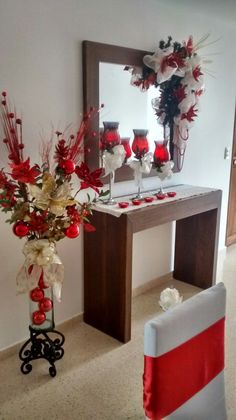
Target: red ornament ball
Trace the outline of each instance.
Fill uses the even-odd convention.
[[[41,301],[44,297],[44,291],[38,287],[30,291],[30,297],[32,301],[37,302]]]
[[[74,162],[72,161],[74,160],[67,159],[69,160],[64,160],[61,162],[59,166],[65,171],[65,173],[69,175],[70,174],[74,173],[76,166]]]
[[[41,312],[47,312],[51,310],[53,306],[53,301],[49,298],[43,298],[39,303],[39,308]]]
[[[67,237],[72,239],[77,237],[79,235],[80,231],[79,225],[75,224],[71,224],[65,231],[65,234]]]
[[[21,221],[17,222],[16,222],[13,227],[13,232],[16,236],[21,237],[27,236],[29,232],[29,228],[25,222]]]
[[[46,316],[44,312],[38,311],[34,311],[32,314],[32,318],[33,324],[38,325],[40,325],[44,323],[46,319]]]

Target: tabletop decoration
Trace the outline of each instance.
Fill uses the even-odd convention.
[[[98,111],[92,108],[83,117],[77,133],[67,135],[57,131],[55,144],[53,138],[43,142],[40,154],[41,163],[31,163],[30,157],[25,157],[25,145],[23,141],[23,122],[11,108],[5,90],[1,102],[1,123],[4,136],[3,141],[8,153],[8,168],[0,169],[0,208],[8,217],[6,221],[12,225],[12,231],[17,237],[26,239],[23,249],[25,260],[16,277],[18,293],[29,293],[30,307],[30,338],[22,348],[19,355],[22,361],[21,372],[27,374],[32,370],[31,361],[38,358],[45,358],[50,364],[49,372],[52,377],[56,375],[55,361],[61,358],[64,353],[62,346],[64,342],[64,336],[54,329],[53,299],[61,300],[61,290],[64,277],[64,267],[56,249],[56,242],[65,238],[76,238],[80,233],[81,228],[88,232],[95,229],[88,221],[93,201],[88,194],[86,201],[79,201],[80,192],[91,187],[99,197],[105,194],[101,188],[103,184],[100,179],[102,168],[91,172],[82,159],[84,149],[83,142],[84,136],[89,133],[91,117]],[[72,175],[78,184],[78,192],[73,192]],[[48,336],[49,332],[60,336],[54,340]]]
[[[156,169],[158,178],[160,179],[160,188],[157,194],[157,198],[160,199],[164,199],[166,195],[164,193],[162,183],[166,178],[170,178],[172,175],[172,170],[174,166],[174,162],[170,160],[170,155],[167,147],[167,143],[163,142],[155,141],[155,148],[153,158],[153,165]]]
[[[134,138],[132,144],[132,150],[134,154],[134,158],[129,160],[129,165],[134,172],[134,176],[135,184],[137,185],[138,189],[137,195],[133,198],[142,199],[143,197],[141,193],[142,183],[142,174],[149,174],[151,170],[152,166],[152,160],[153,154],[149,150],[149,145],[147,137],[148,130],[138,129],[134,129]]]
[[[104,128],[101,138],[102,161],[105,172],[105,176],[109,175],[109,196],[107,200],[103,202],[108,205],[113,205],[117,203],[112,196],[112,185],[115,179],[115,171],[121,167],[126,157],[126,152],[124,147],[121,143],[121,139],[118,130],[119,122],[103,122]]]
[[[198,114],[199,108],[199,99],[204,91],[204,77],[203,64],[211,62],[209,60],[203,59],[198,55],[198,50],[203,47],[211,44],[204,44],[209,35],[205,35],[194,45],[192,35],[187,40],[182,42],[173,41],[171,36],[169,36],[167,42],[161,40],[157,49],[153,54],[143,56],[143,68],[125,66],[125,70],[132,71],[131,84],[138,87],[143,91],[148,90],[150,86],[158,87],[160,93],[158,97],[152,100],[152,104],[156,114],[158,121],[163,127],[163,135],[164,141],[169,142],[172,157],[175,149],[177,157],[177,166],[180,171],[182,168],[183,160],[190,129],[193,125],[194,121]]]

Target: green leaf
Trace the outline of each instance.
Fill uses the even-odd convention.
[[[107,196],[110,192],[110,190],[105,190],[107,191],[101,190],[99,194],[99,197],[102,197]]]

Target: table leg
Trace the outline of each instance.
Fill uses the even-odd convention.
[[[96,230],[93,234],[85,233],[84,244],[84,321],[87,323],[122,342],[126,342],[130,340],[131,336],[131,307],[132,285],[132,228],[128,218],[121,216],[119,218],[103,213],[95,212],[91,221],[96,226]]]
[[[175,260],[174,265],[174,278],[204,289],[212,286],[215,282],[216,269],[218,246],[219,222],[220,211],[218,208],[176,221]]]

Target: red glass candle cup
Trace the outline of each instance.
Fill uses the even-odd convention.
[[[130,142],[130,138],[128,137],[123,137],[125,138],[121,138],[121,145],[123,145],[126,154],[125,159],[126,160],[130,158],[132,154],[131,148],[129,142]]]
[[[129,202],[119,202],[118,204],[120,208],[127,208],[129,206]]]
[[[141,200],[136,198],[137,199],[133,199],[132,201],[133,205],[137,206],[141,204]]]
[[[148,196],[149,197],[144,197],[145,202],[150,203],[154,200],[154,197]]]
[[[104,128],[103,132],[101,136],[101,149],[104,150],[110,149],[115,146],[120,144],[121,142],[120,136],[118,130],[119,123],[117,122],[103,122]]]
[[[174,192],[170,191],[172,192],[167,192],[168,197],[171,197],[172,198],[176,196],[176,192]]]
[[[158,167],[159,166],[168,161],[169,161],[170,156],[169,155],[169,151],[168,151],[166,143],[164,142],[155,141],[154,160],[154,165]]]
[[[147,137],[148,131],[148,130],[139,129],[135,129],[133,130],[134,134],[134,139],[132,145],[132,150],[134,153],[136,158],[138,159],[144,156],[149,150],[149,145]]]

